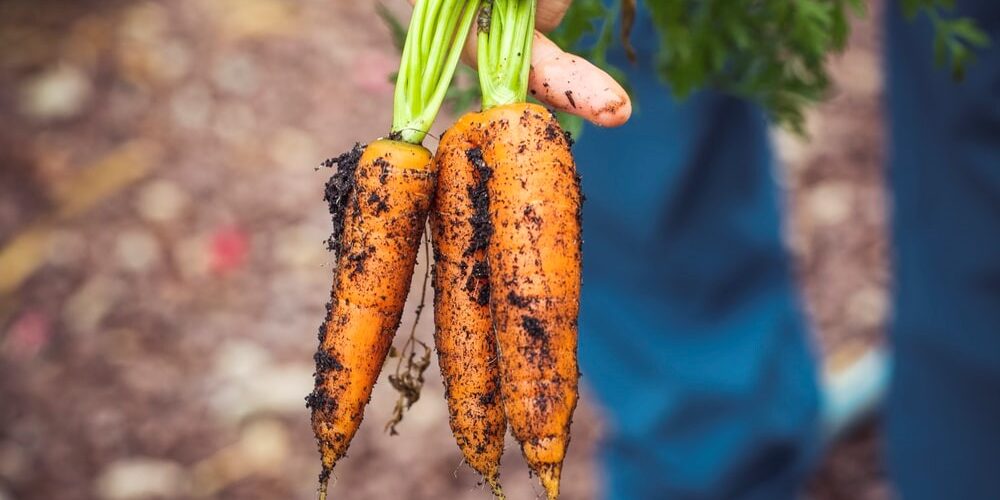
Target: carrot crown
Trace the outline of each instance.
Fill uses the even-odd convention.
[[[483,109],[489,109],[501,105],[525,102],[527,98],[528,82],[535,22],[536,0],[487,0],[480,14],[478,40],[478,64],[480,85],[483,96]]]
[[[391,136],[413,144],[422,143],[441,106],[453,76],[469,31],[476,14],[480,0],[418,0],[414,9],[404,47],[395,89],[393,119]]]

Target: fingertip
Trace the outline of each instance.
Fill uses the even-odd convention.
[[[632,104],[627,92],[608,74],[583,58],[563,51],[542,35],[536,34],[530,85],[532,95],[555,109],[579,116],[598,126],[605,127],[617,127],[626,123],[632,114]]]
[[[603,127],[612,128],[621,126],[626,124],[630,118],[633,110],[630,98],[626,94],[622,96],[617,96],[609,101],[601,108],[596,111],[590,121],[596,125]]]

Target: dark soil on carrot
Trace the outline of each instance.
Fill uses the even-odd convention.
[[[338,255],[341,249],[340,241],[343,233],[346,211],[355,187],[355,173],[360,159],[364,152],[364,146],[358,142],[349,152],[344,153],[337,157],[325,160],[322,165],[328,168],[337,167],[336,171],[330,178],[325,187],[324,201],[328,203],[330,213],[332,217],[332,233],[328,242],[328,249]],[[385,204],[380,200],[375,200],[380,203]]]
[[[481,148],[472,148],[467,151],[467,156],[470,162],[476,170],[477,182],[474,186],[469,186],[468,191],[469,197],[473,203],[474,210],[470,220],[473,230],[473,237],[466,251],[466,256],[478,251],[486,249],[493,232],[493,228],[489,213],[490,203],[487,185],[493,170],[485,163]]]
[[[335,370],[339,360],[314,359],[316,325],[329,298],[332,257],[324,245],[332,226],[322,200],[332,170],[313,168],[333,152],[348,151],[337,166],[352,165],[355,142],[383,136],[391,119],[392,88],[387,76],[397,69],[397,55],[370,2],[286,0],[46,0],[8,0],[0,4],[0,80],[0,258],[5,259],[0,277],[0,499],[181,498],[314,499],[319,463],[302,396],[312,389],[315,364]],[[813,139],[807,146],[779,135],[788,208],[788,233],[821,351],[836,360],[879,341],[888,309],[878,38],[867,22],[854,35],[849,53],[832,61],[836,85],[833,99],[808,117]],[[383,429],[398,395],[381,379],[349,457],[338,465],[330,490],[360,500],[393,498],[474,500],[490,497],[462,461],[450,430],[438,369],[431,367],[421,397],[392,438]],[[884,500],[892,497],[880,461],[877,426],[869,426],[834,448],[807,491],[807,498],[818,500]],[[600,487],[597,452],[605,421],[584,388],[563,477],[564,499],[593,499]],[[502,480],[509,499],[538,496],[513,442],[508,443]],[[426,317],[416,334],[427,342],[433,333]],[[332,190],[333,200],[351,188],[340,180]],[[407,11],[405,0],[386,1],[398,14]],[[419,288],[425,259],[419,257],[414,288]],[[405,328],[420,297],[416,295],[404,317]]]

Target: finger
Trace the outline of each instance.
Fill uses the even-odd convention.
[[[555,29],[561,22],[570,5],[572,0],[538,0],[536,19],[536,28],[545,34]]]
[[[532,70],[529,79],[529,90],[535,98],[559,110],[579,116],[597,125],[607,127],[617,127],[625,124],[631,116],[632,108],[631,101],[625,89],[608,74],[583,58],[563,51],[557,45],[536,31],[532,54]]]
[[[544,35],[536,31],[533,42],[531,72],[529,78],[529,90],[532,96],[548,106],[580,117],[596,125],[604,127],[617,127],[625,124],[631,116],[632,110],[631,100],[624,88],[607,73],[581,57],[565,52]],[[471,67],[476,68],[476,37],[474,32],[469,38],[462,59]]]

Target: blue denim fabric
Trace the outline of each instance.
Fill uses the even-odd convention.
[[[602,449],[608,499],[793,499],[813,457],[818,436],[815,368],[781,231],[778,188],[772,174],[774,161],[762,112],[744,101],[716,93],[703,92],[681,103],[675,103],[649,64],[656,43],[648,20],[641,14],[634,35],[641,63],[633,67],[618,51],[611,60],[626,71],[639,105],[628,126],[611,130],[587,128],[575,150],[587,199],[584,210],[584,272],[580,348],[583,382],[593,389],[610,418],[610,432]]]
[[[786,252],[781,243],[777,193],[770,171],[772,160],[760,111],[739,100],[706,91],[681,104],[673,103],[647,63],[656,44],[650,27],[641,17],[635,37],[642,64],[630,67],[619,52],[612,60],[627,69],[640,109],[629,126],[616,130],[588,129],[576,152],[589,201],[585,209],[585,280],[581,326],[581,357],[585,379],[610,414],[611,431],[603,450],[609,499],[792,498],[815,450],[817,388]],[[959,1],[956,14],[974,17],[993,36],[994,46],[980,55],[960,85],[933,64],[931,27],[927,18],[905,23],[894,4],[886,16],[895,287],[892,335],[896,360],[888,411],[888,454],[894,482],[904,499],[1000,499],[1000,281],[1000,1]]]
[[[931,22],[924,17],[911,24],[902,19],[895,4],[887,16],[888,108],[891,119],[890,179],[893,196],[893,225],[895,280],[895,315],[892,328],[896,368],[890,390],[887,421],[890,470],[900,494],[905,500],[970,499],[1000,499],[1000,2],[993,0],[958,0],[955,15],[972,17],[993,36],[993,47],[979,54],[962,83],[954,82],[947,71],[933,65]]]

